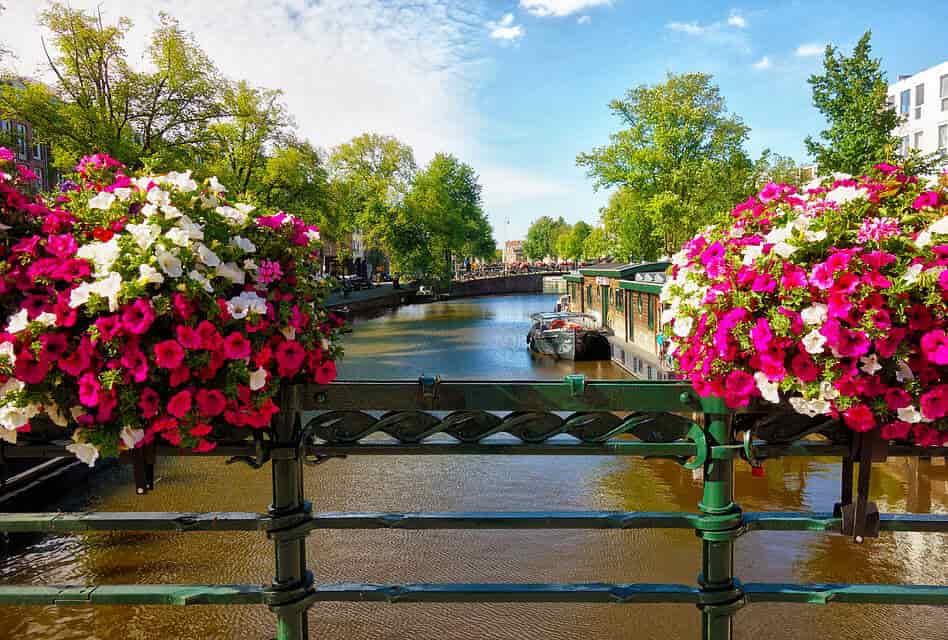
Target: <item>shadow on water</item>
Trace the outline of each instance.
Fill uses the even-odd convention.
[[[338,459],[305,471],[306,492],[320,511],[697,510],[700,481],[673,461],[594,457],[424,457]],[[694,582],[700,566],[700,544],[691,532],[674,530],[564,531],[316,531],[307,539],[308,560],[319,582]],[[625,377],[612,363],[561,363],[531,357],[524,344],[530,313],[551,309],[554,296],[506,296],[409,307],[355,325],[340,374],[348,378],[413,378],[423,372],[453,378],[555,379],[578,370],[593,378]],[[311,609],[310,630],[313,638],[471,640],[666,639],[699,637],[697,610],[687,605],[398,605],[326,603]],[[4,583],[268,583],[273,571],[271,545],[262,534],[97,534],[43,537],[0,565]],[[738,540],[736,571],[746,581],[946,582],[948,535],[888,534],[859,547],[837,535],[756,531]],[[274,634],[272,618],[264,607],[8,608],[0,619],[0,638],[268,638]],[[270,473],[215,461],[178,459],[160,461],[156,491],[136,497],[128,468],[115,466],[63,498],[60,508],[157,511],[264,510],[270,499]],[[734,637],[747,640],[811,638],[877,640],[901,637],[939,640],[946,637],[948,611],[931,607],[752,605],[737,614]],[[838,489],[839,467],[832,459],[769,461],[764,477],[752,477],[746,464],[737,465],[737,496],[745,510],[831,510]],[[945,511],[948,485],[943,477],[917,482],[928,476],[914,461],[892,460],[874,473],[872,491],[882,510]]]

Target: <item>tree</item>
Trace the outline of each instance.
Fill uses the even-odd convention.
[[[281,91],[254,88],[244,81],[240,81],[227,88],[223,97],[224,110],[231,116],[210,126],[206,135],[207,141],[200,153],[207,159],[201,172],[217,176],[239,197],[246,197],[266,191],[262,183],[267,165],[269,153],[278,145],[286,144],[291,140],[290,133],[292,122],[285,106],[280,100]]]
[[[529,228],[522,248],[525,256],[532,260],[541,260],[547,257],[556,255],[556,241],[560,233],[568,225],[562,217],[555,219],[548,216],[542,216],[534,221]]]
[[[412,149],[394,137],[365,133],[333,149],[328,162],[332,208],[330,215],[332,229],[340,235],[358,229],[363,232],[367,248],[380,248],[391,255],[397,240],[393,235],[400,205],[409,191],[416,172],[416,165]]]
[[[394,262],[411,266],[413,271],[421,271],[443,280],[449,279],[453,271],[454,257],[488,258],[492,256],[496,245],[481,202],[481,188],[476,174],[471,167],[448,154],[438,153],[426,167],[415,176],[411,189],[400,209],[398,224],[405,226],[394,230],[402,242],[392,257]]]
[[[847,57],[830,44],[826,48],[823,64],[823,74],[813,74],[808,81],[812,87],[813,103],[826,119],[829,127],[820,133],[821,143],[808,136],[805,141],[808,152],[816,159],[821,174],[826,175],[834,171],[858,175],[876,163],[893,157],[899,141],[891,134],[900,120],[893,107],[887,104],[887,84],[878,58],[871,58],[871,32],[867,30],[857,43],[851,56]]]
[[[793,158],[777,154],[765,149],[755,163],[754,172],[755,176],[754,183],[759,188],[770,182],[799,185],[808,181],[803,168],[798,165]]]
[[[592,229],[586,238],[583,245],[583,253],[586,260],[599,260],[608,256],[611,252],[612,243],[606,231],[601,227],[597,227]]]
[[[617,256],[633,261],[647,261],[654,260],[659,256],[661,243],[660,235],[656,229],[652,215],[653,211],[644,206],[635,190],[625,187],[621,187],[610,196],[609,204],[600,211],[604,228],[615,240],[614,251]]]
[[[329,231],[329,193],[328,174],[323,155],[310,142],[288,139],[282,145],[276,146],[268,157],[260,179],[260,192],[258,198],[265,207],[293,212],[301,216],[312,224],[317,224],[323,229]]]
[[[128,63],[123,44],[132,22],[123,16],[113,25],[106,25],[98,13],[94,15],[54,2],[41,16],[39,23],[51,32],[52,51],[44,44],[48,64],[55,78],[52,88],[36,82],[13,83],[0,93],[0,114],[30,122],[39,138],[51,144],[57,165],[64,169],[72,167],[81,155],[93,151],[103,151],[136,168],[148,161],[168,167],[186,162],[210,123],[223,115],[220,94],[223,82],[214,66],[188,33],[182,30],[174,19],[162,14],[160,26],[152,35],[146,54],[151,70],[146,72],[136,71]]]
[[[592,231],[592,227],[584,221],[578,221],[575,225],[564,227],[557,239],[556,244],[556,255],[560,258],[564,258],[574,260],[578,260],[582,258],[584,252],[583,248],[586,239]]]
[[[688,238],[712,220],[719,211],[728,209],[749,190],[753,166],[743,147],[749,131],[740,118],[727,112],[725,101],[708,74],[691,73],[681,75],[669,74],[665,83],[652,86],[640,86],[628,91],[623,99],[612,100],[609,107],[625,127],[610,136],[610,144],[577,155],[577,164],[586,168],[597,188],[618,186],[633,191],[638,204],[632,208],[622,208],[623,215],[649,217],[651,222],[640,220],[627,223],[631,227],[653,227],[643,253],[672,253]]]

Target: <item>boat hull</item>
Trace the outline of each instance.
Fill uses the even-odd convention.
[[[611,348],[606,337],[600,333],[583,331],[570,331],[548,332],[537,331],[531,333],[528,339],[529,348],[535,353],[565,360],[604,360],[611,358]]]

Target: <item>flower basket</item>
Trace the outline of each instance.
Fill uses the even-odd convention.
[[[91,466],[101,455],[110,457],[157,442],[209,453],[220,443],[242,440],[267,428],[278,409],[275,399],[282,385],[306,382],[329,383],[335,376],[335,360],[342,354],[337,340],[342,321],[323,307],[328,288],[318,274],[319,231],[301,218],[281,212],[256,212],[252,205],[227,199],[225,187],[212,177],[200,183],[187,172],[150,175],[129,173],[115,160],[100,154],[83,158],[75,180],[64,182],[57,198],[30,196],[26,188],[35,177],[25,166],[15,166],[13,153],[0,147],[0,426],[0,438],[9,442],[72,438],[67,448]]]
[[[841,176],[802,187],[769,183],[760,193],[735,207],[728,220],[703,231],[676,254],[662,295],[667,334],[672,341],[671,352],[681,373],[691,380],[700,396],[722,396],[730,408],[747,411],[736,418],[736,425],[772,442],[789,440],[817,432],[839,442],[848,442],[852,433],[878,432],[882,440],[929,446],[948,445],[948,339],[945,332],[948,295],[948,176],[942,175],[936,183],[905,175],[898,167],[881,163],[866,177]]]

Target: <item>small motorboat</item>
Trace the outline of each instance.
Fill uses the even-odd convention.
[[[599,326],[596,318],[587,314],[567,312],[554,313],[538,313],[531,316],[533,324],[527,337],[528,347],[535,353],[554,357],[558,359],[577,360],[611,359],[611,347],[608,341],[609,330]]]

